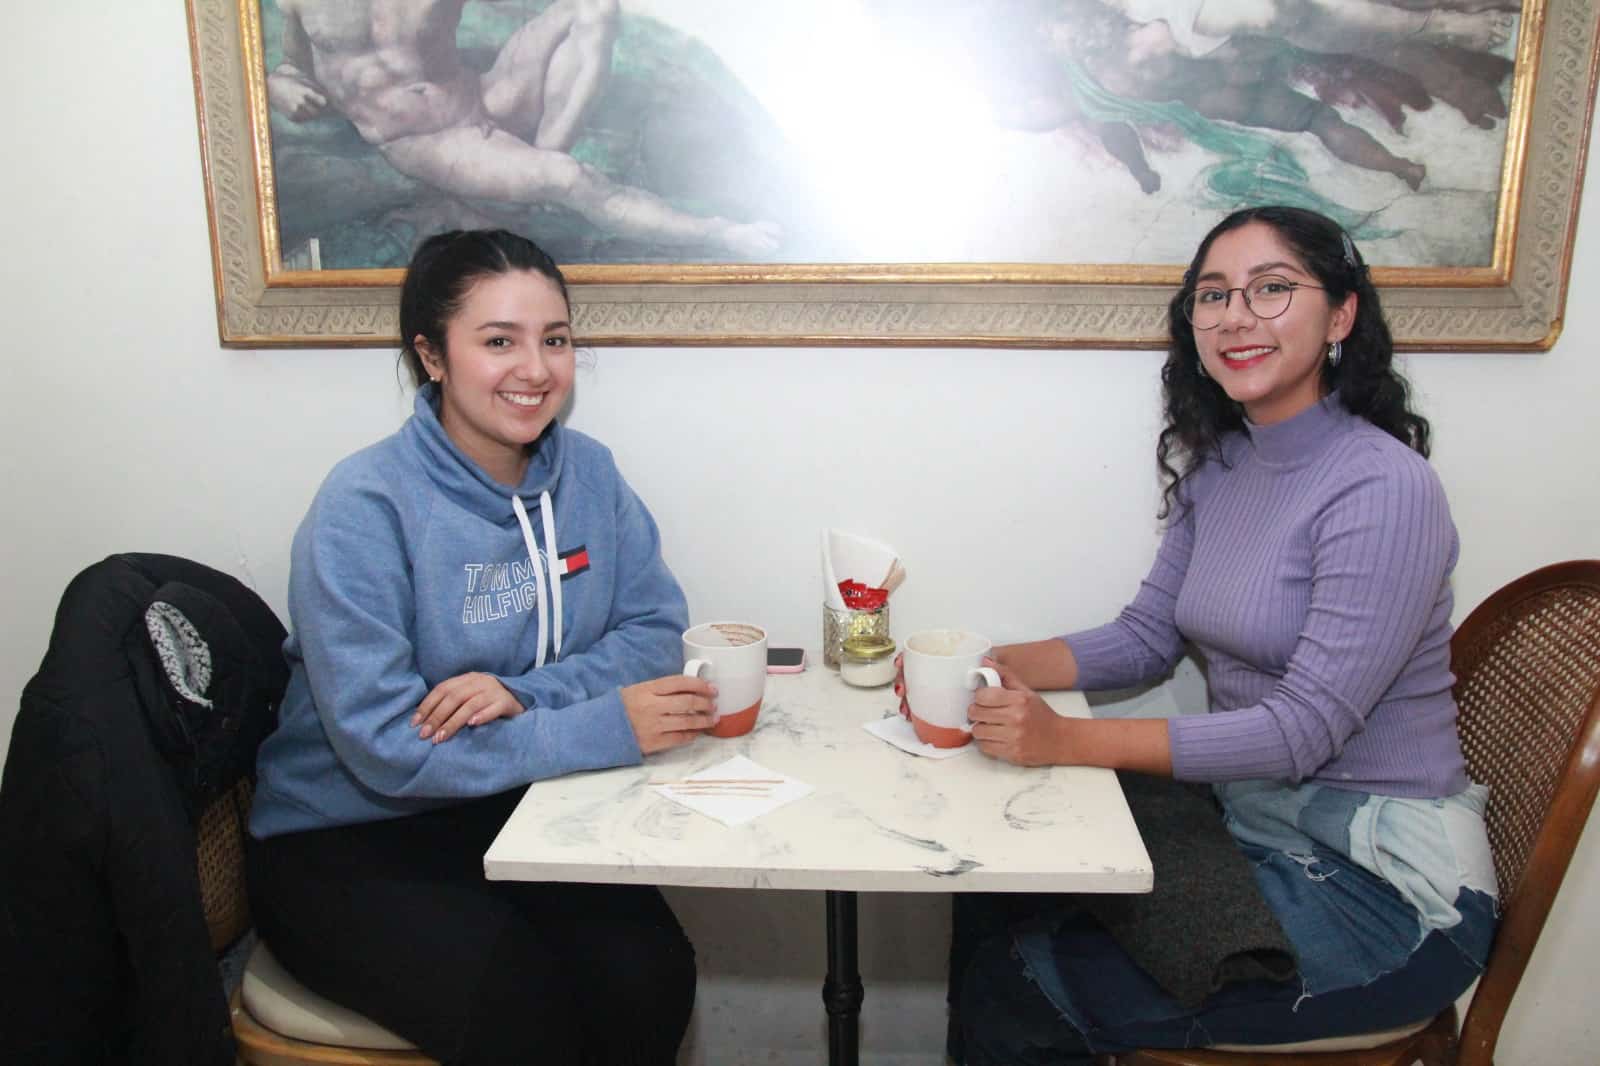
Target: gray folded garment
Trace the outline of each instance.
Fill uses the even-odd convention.
[[[1154,869],[1154,888],[1150,894],[1085,895],[1077,898],[1078,904],[1101,923],[1134,961],[1185,1007],[1196,1007],[1210,994],[1231,981],[1259,979],[1290,981],[1297,975],[1295,951],[1260,891],[1251,866],[1222,822],[1222,813],[1209,787],[1121,771],[1118,776]]]

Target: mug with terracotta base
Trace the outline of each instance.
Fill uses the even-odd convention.
[[[1000,686],[997,671],[982,664],[992,649],[992,642],[980,635],[963,630],[941,629],[919,632],[906,639],[903,646],[903,667],[906,701],[912,726],[919,740],[936,747],[952,749],[970,742],[972,724],[967,716],[973,693],[980,685]]]
[[[767,634],[761,627],[746,623],[716,622],[694,626],[682,635],[683,656],[685,660],[684,675],[701,678],[717,685],[716,720],[708,734],[722,738],[734,737],[750,732],[754,727],[762,702],[767,675]]]

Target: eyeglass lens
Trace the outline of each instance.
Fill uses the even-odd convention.
[[[1246,286],[1230,289],[1213,286],[1204,286],[1196,289],[1185,302],[1185,311],[1192,325],[1200,329],[1210,329],[1220,324],[1225,316],[1232,292],[1241,293],[1249,310],[1258,318],[1266,319],[1275,318],[1286,311],[1293,296],[1295,284],[1282,277],[1268,275],[1253,280]]]

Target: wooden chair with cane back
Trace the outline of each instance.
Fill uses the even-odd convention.
[[[240,986],[231,994],[229,1006],[239,1062],[251,1066],[437,1066],[437,1062],[379,1025],[306,989],[280,966],[259,939],[251,952]],[[213,948],[219,952],[238,941],[250,928],[243,862],[243,832],[254,787],[246,778],[204,810],[197,827],[198,859],[202,899]]]
[[[1507,1010],[1538,939],[1600,787],[1600,560],[1581,560],[1544,567],[1509,583],[1472,611],[1453,638],[1451,648],[1462,745],[1471,778],[1491,788],[1486,820],[1502,899],[1501,922],[1483,974],[1458,1034],[1455,1007],[1408,1030],[1268,1047],[1142,1050],[1099,1058],[1101,1062],[1127,1066],[1405,1066],[1420,1060],[1426,1066],[1490,1066]]]

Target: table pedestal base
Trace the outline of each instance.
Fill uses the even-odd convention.
[[[826,891],[827,942],[827,974],[821,995],[829,1018],[829,1066],[859,1066],[859,1013],[865,994],[858,969],[857,946],[857,897],[855,892]]]

